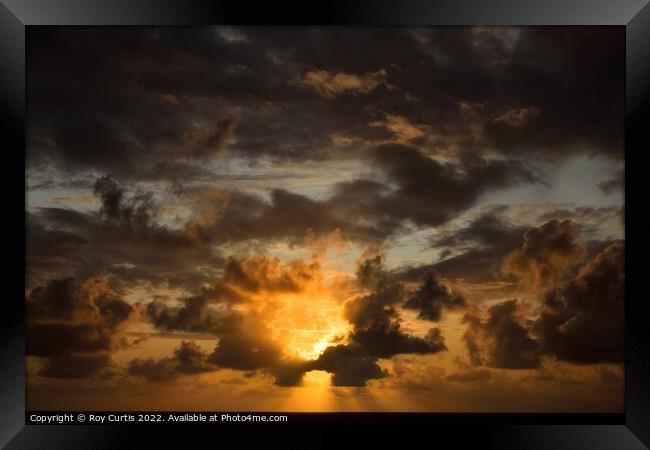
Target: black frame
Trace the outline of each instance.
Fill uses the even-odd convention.
[[[626,203],[638,208],[635,197],[644,191],[634,186],[642,166],[642,153],[650,148],[650,132],[643,121],[650,109],[650,7],[647,0],[574,0],[569,2],[560,0],[494,0],[490,1],[376,0],[328,1],[317,4],[232,2],[217,0],[174,1],[168,0],[0,0],[0,111],[7,130],[3,135],[5,160],[9,166],[2,178],[4,192],[11,192],[11,224],[4,229],[17,233],[25,231],[23,190],[25,163],[25,34],[27,25],[211,25],[217,24],[376,25],[414,26],[427,25],[625,25],[626,45]],[[312,415],[285,425],[264,426],[264,432],[284,433],[285,444],[290,436],[307,448],[323,446],[326,433],[313,430],[323,425],[365,428],[370,425],[384,425],[377,435],[388,444],[393,425],[408,426],[411,433],[420,433],[432,443],[449,437],[457,448],[470,443],[486,447],[507,448],[635,449],[650,446],[650,335],[643,306],[647,296],[634,296],[643,281],[640,261],[647,239],[642,220],[633,221],[629,206],[626,213],[626,240],[633,239],[626,252],[626,375],[625,413],[621,415],[493,414],[450,415],[446,414],[354,414]],[[17,272],[10,280],[3,307],[0,346],[0,370],[2,381],[0,400],[0,444],[9,448],[108,448],[153,446],[153,440],[163,438],[165,446],[188,446],[187,435],[206,431],[213,446],[219,445],[223,433],[234,432],[243,444],[246,435],[256,435],[256,424],[180,427],[129,427],[125,425],[86,426],[72,425],[25,425],[24,285]],[[11,253],[6,259],[16,272],[24,265],[24,240],[10,238],[4,247]]]

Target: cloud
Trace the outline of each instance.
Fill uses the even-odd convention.
[[[615,205],[594,207],[586,206],[565,207],[557,205],[549,205],[549,209],[543,212],[538,216],[538,220],[547,221],[553,219],[560,220],[564,220],[568,219],[575,223],[582,236],[607,235],[611,234],[611,229],[607,227],[619,218],[622,206]]]
[[[254,293],[265,292],[299,292],[305,289],[306,284],[315,280],[319,275],[320,265],[317,260],[309,262],[301,259],[293,259],[283,264],[279,259],[265,256],[250,256],[237,259],[230,258],[225,269],[222,281],[214,290],[221,291],[230,286]]]
[[[524,319],[518,316],[516,300],[505,301],[489,308],[487,318],[483,319],[472,313],[466,315],[464,321],[469,324],[463,337],[472,363],[497,368],[538,368],[542,356],[549,356],[559,360],[575,364],[622,363],[624,355],[624,243],[617,242],[609,245],[600,253],[580,267],[577,272],[551,289],[539,293],[542,309],[540,314],[534,319]]]
[[[420,226],[433,226],[442,224],[461,212],[473,206],[480,196],[487,192],[523,183],[534,183],[540,180],[524,165],[518,161],[487,160],[468,156],[455,163],[444,163],[428,157],[418,148],[395,144],[379,146],[370,150],[368,154],[378,178],[387,178],[387,183],[365,179],[357,179],[336,184],[332,196],[319,200],[282,189],[270,190],[270,201],[238,191],[230,191],[222,203],[216,220],[205,223],[198,222],[190,226],[192,234],[207,242],[233,242],[254,239],[284,239],[304,236],[308,229],[318,234],[327,234],[339,228],[347,239],[365,241],[383,239],[392,235],[410,222]]]
[[[210,242],[237,242],[254,239],[302,239],[308,230],[320,235],[330,233],[337,229],[341,229],[345,236],[361,239],[386,233],[373,224],[363,224],[353,220],[348,220],[336,211],[336,205],[331,205],[326,202],[315,200],[307,196],[282,189],[275,189],[270,192],[270,202],[253,195],[236,191],[230,192],[218,219],[214,223],[206,225],[198,224],[191,231],[204,240]]]
[[[623,192],[625,185],[625,175],[624,170],[619,170],[615,175],[615,176],[598,184],[598,188],[604,193],[609,195],[617,192]]]
[[[300,81],[300,84],[313,90],[323,97],[332,98],[345,93],[356,95],[361,94],[367,94],[381,85],[390,86],[387,82],[388,75],[386,69],[380,69],[374,72],[370,72],[359,75],[351,73],[337,72],[331,72],[324,70],[315,70],[308,70]]]
[[[424,276],[422,284],[419,289],[410,296],[403,305],[403,308],[417,310],[419,319],[433,321],[439,321],[442,315],[442,308],[455,309],[462,308],[465,304],[465,299],[461,294],[452,290],[441,283],[439,273],[431,272]]]
[[[525,127],[537,119],[540,115],[540,110],[535,106],[526,106],[528,107],[516,108],[508,111],[494,120],[495,122],[504,124],[508,126],[518,128]]]
[[[130,362],[127,369],[127,373],[131,375],[143,377],[151,381],[158,382],[171,380],[181,375],[189,375],[212,371],[216,369],[207,360],[207,355],[194,342],[188,341],[182,341],[181,345],[175,350],[173,356],[161,359],[157,361],[151,358],[147,359],[135,359]]]
[[[348,346],[337,346],[327,348],[319,357],[315,362],[307,367],[312,370],[323,370],[333,374],[331,381],[333,386],[364,387],[368,380],[379,379],[389,376],[387,372],[379,367],[377,363],[377,358],[366,356],[358,353],[355,349]]]
[[[536,228],[532,228],[525,232],[523,245],[509,254],[503,261],[501,269],[504,274],[516,276],[524,286],[537,291],[542,291],[552,288],[565,278],[569,271],[573,267],[587,255],[584,248],[578,241],[578,231],[574,223],[568,220],[551,220]]]
[[[184,299],[181,307],[173,307],[167,306],[165,302],[159,301],[154,301],[147,304],[145,312],[147,316],[158,329],[169,331],[207,332],[205,333],[215,332],[218,328],[222,319],[222,315],[210,307],[209,300],[206,295],[199,295]]]
[[[80,279],[95,277],[110,277],[113,288],[132,286],[144,283],[172,286],[182,286],[194,291],[211,278],[224,263],[217,250],[198,242],[184,229],[173,229],[161,223],[159,203],[155,201],[152,192],[136,189],[133,193],[109,175],[95,179],[93,191],[100,204],[98,211],[79,211],[68,208],[42,207],[26,214],[27,230],[27,258],[30,269],[29,283],[32,288],[46,283],[51,279],[73,277]]]
[[[212,126],[204,129],[194,127],[186,130],[181,137],[181,144],[182,152],[189,157],[201,159],[208,159],[220,155],[226,150],[228,142],[234,134],[236,127],[236,121],[231,118],[218,122]]]
[[[240,370],[253,370],[263,368],[271,368],[279,365],[283,358],[283,347],[272,339],[272,331],[259,316],[252,314],[243,315],[233,314],[228,319],[219,333],[219,342],[213,353],[209,356],[209,361],[220,367],[230,368]]]
[[[181,299],[181,306],[172,306],[157,300],[150,302],[145,308],[147,316],[157,329],[168,331],[181,331],[212,333],[217,341],[214,351],[206,356],[206,361],[216,370],[222,368],[247,371],[260,369],[276,377],[277,385],[300,384],[304,371],[304,361],[289,357],[281,342],[277,341],[268,322],[270,315],[274,314],[272,303],[267,299],[269,295],[299,293],[305,291],[309,283],[318,283],[320,278],[320,266],[317,259],[310,262],[298,259],[281,263],[278,259],[259,255],[239,258],[231,258],[219,278],[211,285],[204,288],[199,295]],[[163,373],[170,361],[148,361],[147,366]]]
[[[565,284],[550,291],[543,298],[543,311],[535,326],[536,331],[540,334],[542,347],[545,352],[561,360],[579,364],[590,364],[602,362],[619,363],[623,362],[624,352],[624,290],[625,286],[624,263],[624,243],[620,242],[611,244],[593,259],[581,267],[575,276]]]
[[[145,310],[147,316],[157,328],[169,331],[183,331],[213,333],[219,333],[234,325],[233,319],[238,316],[232,314],[231,305],[255,302],[253,297],[260,295],[303,292],[309,283],[318,281],[321,275],[319,262],[316,260],[309,262],[299,259],[289,260],[283,264],[279,259],[260,255],[237,258],[230,258],[223,269],[219,278],[210,285],[205,287],[196,295],[180,299],[181,306],[169,306],[166,302],[155,300],[147,304]]]
[[[426,274],[433,271],[448,279],[458,279],[474,283],[489,282],[502,279],[501,267],[504,257],[519,247],[523,242],[523,236],[529,227],[511,221],[500,212],[500,208],[493,208],[473,219],[466,225],[447,230],[431,239],[431,246],[440,252],[441,256],[438,260],[431,263],[418,265],[409,265],[400,269],[398,276],[407,281],[418,281]]]
[[[169,172],[152,170],[158,163],[174,164],[181,155],[185,138],[193,155],[212,156],[231,129],[230,122],[212,128],[216,117],[232,117],[237,110],[237,141],[229,146],[233,154],[255,160],[262,156],[277,160],[314,160],[342,156],[332,151],[330,137],[335,134],[359,137],[360,142],[372,142],[379,130],[368,126],[381,110],[412,124],[429,125],[437,137],[433,146],[444,151],[496,151],[506,156],[546,158],[550,155],[589,153],[622,160],[624,130],[624,64],[624,37],[617,29],[517,29],[516,39],[503,32],[456,29],[428,30],[426,39],[414,39],[422,30],[313,28],[265,32],[244,26],[224,30],[88,30],[35,30],[30,37],[28,153],[29,167],[46,166],[54,183],[63,180],[49,171],[54,165],[71,173],[88,170],[139,179],[145,176],[167,179]],[[458,104],[484,105],[479,115],[459,125]],[[596,47],[607,50],[611,64],[604,65]],[[394,130],[404,138],[415,136],[412,129],[405,133]],[[542,113],[530,122],[535,107]],[[420,102],[403,101],[407,94]],[[390,60],[390,81],[386,63]],[[322,100],[336,97],[336,103]],[[57,112],[66,109],[65,118]]]
[[[42,376],[60,378],[84,378],[98,373],[111,364],[110,353],[123,345],[122,332],[124,326],[134,313],[134,308],[127,303],[108,287],[106,281],[92,278],[78,286],[73,279],[53,280],[45,285],[34,289],[29,293],[26,306],[27,312],[26,354],[44,359],[45,367],[38,373]]]
[[[517,316],[517,300],[510,300],[489,307],[487,318],[484,320],[472,314],[466,315],[464,319],[468,326],[463,338],[466,344],[472,364],[478,366],[485,366],[503,369],[530,369],[539,367],[541,362],[541,353],[539,344],[530,334],[528,330]]]
[[[129,198],[126,198],[125,189],[109,176],[104,176],[97,179],[94,186],[93,193],[100,198],[101,204],[99,215],[108,221],[113,222],[120,226],[131,228],[146,229],[152,225],[153,215],[155,214],[152,193],[148,192],[138,192]]]
[[[246,220],[244,210],[239,209],[237,219],[226,212],[223,219],[224,226],[234,220],[239,226],[237,231],[244,234],[246,229],[263,220],[267,236],[274,231],[297,233],[309,226],[318,231],[339,228],[347,238],[357,240],[371,240],[384,239],[400,231],[409,223],[420,227],[441,225],[461,212],[473,206],[482,194],[522,183],[534,183],[540,181],[523,163],[515,161],[489,160],[467,156],[456,162],[441,162],[426,155],[418,148],[396,144],[373,147],[368,154],[379,179],[386,179],[385,183],[376,180],[360,179],[338,183],[331,197],[323,201],[314,201],[301,196],[280,191],[273,191],[271,208],[261,205],[262,211],[250,225]]]
[[[386,173],[397,186],[395,191],[376,201],[377,210],[386,211],[394,218],[403,220],[408,219],[419,225],[438,225],[448,220],[459,212],[472,206],[481,194],[489,191],[507,187],[522,183],[534,183],[540,180],[524,165],[517,161],[489,160],[478,157],[466,155],[457,164],[440,162],[427,156],[415,148],[396,144],[380,146],[374,149],[371,157],[375,164]],[[374,211],[379,217],[380,211]]]
[[[261,370],[275,377],[275,383],[280,386],[292,386],[300,384],[306,369],[305,362],[287,356],[282,345],[273,338],[273,332],[263,317],[255,313],[240,313],[235,311],[223,312],[219,315],[211,315],[186,308],[179,311],[176,316],[170,315],[172,325],[176,326],[175,330],[196,331],[208,331],[215,335],[217,342],[214,350],[209,353],[202,352],[193,344],[184,342],[172,358],[133,360],[129,365],[129,373],[133,375],[141,375],[153,381],[163,381],[170,380],[182,375],[218,370],[224,368],[243,371]],[[167,322],[163,323],[159,321],[155,326],[160,327],[170,326]]]
[[[386,120],[373,122],[369,126],[376,127],[384,127],[395,136],[398,140],[407,141],[418,139],[424,137],[428,127],[417,126],[412,123],[406,118],[401,116],[390,114],[386,114]]]
[[[444,235],[433,241],[433,247],[454,255],[419,270],[423,270],[427,267],[440,273],[449,278],[461,278],[465,280],[476,282],[490,281],[501,278],[501,265],[504,257],[522,245],[524,234],[528,227],[513,223],[494,212],[488,212],[471,221],[468,225]]]

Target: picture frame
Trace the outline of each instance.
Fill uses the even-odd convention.
[[[505,0],[486,2],[478,0],[460,2],[416,0],[402,1],[375,0],[333,1],[316,4],[272,3],[257,5],[247,2],[205,1],[182,2],[167,0],[117,1],[103,0],[1,0],[0,5],[0,81],[2,121],[6,126],[4,153],[9,159],[3,182],[11,200],[6,229],[11,270],[25,268],[25,229],[24,202],[25,144],[25,122],[27,113],[25,102],[25,35],[29,28],[45,25],[135,26],[148,25],[178,26],[229,25],[349,25],[372,26],[509,25],[615,25],[625,27],[626,43],[626,219],[626,240],[630,240],[626,254],[626,305],[625,414],[376,414],[354,413],[304,417],[292,424],[271,426],[252,424],[221,425],[216,434],[235,433],[243,439],[258,433],[255,426],[264,426],[263,433],[280,434],[288,439],[313,439],[314,430],[327,426],[347,427],[352,431],[372,427],[380,432],[386,426],[400,425],[421,436],[442,434],[462,444],[480,444],[489,448],[641,449],[650,446],[650,333],[645,321],[646,301],[641,293],[644,266],[641,258],[646,246],[644,220],[633,220],[635,210],[643,207],[639,198],[646,188],[633,185],[640,179],[644,153],[650,146],[647,123],[650,71],[650,7],[646,0],[594,1],[529,0],[524,2]],[[178,425],[164,427],[156,425],[25,425],[25,336],[24,279],[17,273],[7,276],[9,289],[5,296],[0,357],[1,388],[0,443],[7,448],[110,448],[150,446],[155,438],[169,446],[187,445],[184,433],[215,434],[215,430],[202,425],[181,432]],[[324,444],[325,438],[313,447]]]

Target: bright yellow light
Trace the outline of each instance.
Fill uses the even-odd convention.
[[[320,370],[313,370],[306,373],[303,380],[305,385],[308,386],[314,385],[317,386],[329,386],[330,382],[331,374],[327,372]]]
[[[344,318],[341,303],[335,300],[328,290],[320,290],[316,292],[308,292],[282,297],[281,301],[276,302],[276,308],[269,320],[269,325],[273,330],[275,339],[282,344],[287,354],[305,360],[314,360],[329,346],[334,345],[338,338],[347,334],[349,324]]]
[[[312,354],[317,356],[321,354],[327,347],[331,345],[331,344],[328,339],[324,338],[323,338],[313,345],[313,349]]]

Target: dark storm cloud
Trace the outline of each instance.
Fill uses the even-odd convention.
[[[276,367],[281,365],[283,354],[282,347],[271,339],[272,332],[264,322],[254,315],[243,316],[238,314],[232,314],[219,332],[219,342],[213,353],[209,356],[209,361],[220,367],[230,368],[240,370],[251,370]]]
[[[130,362],[127,371],[128,374],[143,377],[149,380],[158,382],[171,380],[181,375],[188,375],[201,373],[215,370],[215,367],[208,362],[206,353],[201,350],[194,342],[188,341],[182,341],[181,345],[175,350],[173,356],[157,360],[151,358],[147,359],[136,359]]]
[[[270,200],[266,200],[254,195],[239,191],[228,191],[227,199],[220,208],[218,220],[212,223],[191,225],[190,229],[201,241],[214,243],[237,242],[255,239],[264,240],[281,240],[288,239],[294,243],[302,241],[309,230],[319,235],[330,233],[340,228],[346,238],[365,241],[385,238],[400,228],[400,221],[390,218],[386,220],[379,218],[375,221],[373,215],[365,216],[358,213],[351,215],[347,214],[352,205],[352,199],[342,194],[326,200],[315,200],[307,196],[282,189],[272,189],[270,193]],[[374,204],[370,215],[378,212]],[[375,203],[376,198],[370,197],[368,201]]]
[[[357,271],[357,280],[361,286],[370,290],[369,294],[357,298],[347,303],[345,310],[345,317],[354,326],[348,337],[351,342],[350,347],[361,354],[381,358],[386,358],[402,353],[434,353],[446,349],[443,338],[437,328],[431,328],[425,339],[404,333],[401,329],[400,320],[396,306],[404,303],[405,293],[404,287],[385,272],[380,255],[362,262]]]
[[[369,380],[385,378],[389,375],[385,370],[381,369],[377,363],[377,358],[363,355],[363,353],[359,354],[355,349],[348,346],[338,346],[328,348],[320,355],[318,359],[308,367],[312,370],[323,370],[332,373],[331,384],[337,386],[364,387]]]
[[[561,207],[551,210],[545,212],[537,218],[541,221],[546,221],[554,219],[559,220],[570,220],[574,222],[581,236],[585,239],[602,239],[602,237],[611,235],[612,231],[612,227],[618,224],[622,206],[613,205],[611,206],[577,206],[573,208],[565,208]]]
[[[488,146],[507,154],[547,156],[550,152],[587,152],[622,157],[624,73],[623,32],[608,27],[489,29],[464,28],[418,29],[236,28],[243,40],[222,39],[223,29],[207,27],[196,29],[64,29],[42,28],[31,30],[28,37],[30,122],[28,136],[30,162],[49,160],[73,171],[82,168],[140,178],[162,161],[172,163],[182,156],[203,158],[220,153],[229,137],[235,138],[229,150],[245,158],[318,159],[328,156],[333,134],[355,136],[362,141],[406,136],[393,129],[368,126],[388,117],[401,117],[427,131],[420,139],[440,151],[479,150]]]
[[[282,113],[287,94],[302,89],[289,83],[291,74],[268,58],[262,47],[238,46],[216,38],[214,29],[206,28],[169,33],[164,30],[121,30],[115,34],[87,28],[76,33],[56,33],[44,29],[33,33],[29,38],[31,55],[30,114],[30,154],[32,161],[50,160],[72,171],[83,167],[137,178],[161,161],[173,162],[180,157],[203,158],[218,154],[234,131],[234,120],[241,121],[241,134],[236,151],[254,154],[301,155],[318,153],[313,144],[327,142],[327,132],[300,132],[311,127],[287,122],[288,111]],[[236,120],[232,117],[233,108],[242,110]],[[62,108],[67,111],[64,117],[52,113]],[[306,140],[310,135],[318,137],[319,141]],[[292,104],[293,113],[301,105]]]
[[[440,282],[439,273],[431,272],[425,276],[421,286],[417,291],[410,295],[403,305],[403,308],[417,310],[419,319],[433,321],[439,321],[442,315],[442,308],[457,309],[465,306],[465,299],[461,294],[452,290]]]
[[[74,121],[62,120],[53,127],[51,138],[55,143],[55,151],[66,164],[72,164],[74,168],[81,167],[100,168],[110,170],[118,170],[122,167],[133,164],[132,156],[135,149],[127,142],[126,137],[121,136],[118,130],[96,117],[79,115]]]
[[[442,250],[443,257],[441,261],[430,264],[402,269],[399,276],[411,281],[419,280],[424,274],[433,270],[438,272],[446,278],[460,278],[474,282],[490,281],[500,278],[500,269],[503,258],[512,251],[519,247],[523,241],[523,236],[528,227],[514,224],[502,217],[496,211],[490,211],[471,221],[467,226],[460,228],[432,241],[432,247]]]
[[[469,313],[464,319],[468,325],[464,338],[472,364],[499,368],[534,368],[539,366],[541,357],[546,356],[576,364],[622,363],[624,354],[624,242],[617,242],[609,245],[600,253],[584,264],[569,278],[550,290],[539,293],[543,309],[537,318],[526,320],[519,317],[515,299],[491,306],[485,319]]]
[[[279,386],[288,387],[297,386],[301,385],[306,369],[307,364],[303,361],[299,361],[283,360],[281,364],[266,370],[266,372],[271,374],[275,379],[275,385]]]
[[[416,148],[399,145],[385,145],[374,149],[371,156],[375,163],[389,175],[391,181],[397,185],[396,191],[388,195],[385,201],[380,203],[395,217],[411,220],[420,225],[436,225],[444,222],[457,213],[473,205],[479,196],[487,191],[507,187],[521,183],[533,183],[539,180],[523,163],[515,161],[507,161],[487,160],[477,156],[466,154],[461,158],[458,164],[445,164],[428,157]]]
[[[133,313],[134,308],[105,286],[101,280],[91,278],[81,285],[76,284],[73,279],[51,280],[47,285],[33,289],[28,296],[26,307],[27,313],[26,354],[44,359],[45,364],[39,375],[58,378],[82,378],[94,375],[111,364],[110,353],[121,345],[120,335],[121,327]]]
[[[209,307],[209,299],[204,295],[200,295],[184,299],[181,307],[169,307],[165,302],[159,301],[154,301],[146,305],[146,313],[156,328],[169,331],[210,332],[214,332],[218,327],[220,323],[221,315]]]
[[[625,285],[624,264],[625,243],[613,243],[588,263],[581,267],[576,276],[564,285],[547,293],[544,298],[544,309],[540,318],[534,326],[540,335],[543,350],[561,360],[579,364],[606,363],[619,363],[623,361],[624,353],[624,289]]]
[[[368,153],[370,160],[393,187],[383,186],[375,181],[361,180],[339,184],[337,193],[329,202],[335,210],[340,210],[350,218],[371,219],[382,228],[389,230],[395,229],[403,221],[408,220],[420,226],[434,226],[445,222],[460,212],[474,205],[481,194],[522,183],[534,183],[539,181],[535,174],[521,162],[489,160],[465,154],[457,163],[442,163],[431,158],[415,147],[396,144],[373,147]]]
[[[463,337],[467,347],[472,364],[504,369],[530,369],[539,367],[541,359],[541,353],[539,343],[532,338],[528,330],[516,316],[517,304],[515,300],[511,300],[489,307],[487,320],[484,321],[472,315],[466,315],[464,321],[469,325]]]
[[[543,291],[551,288],[561,281],[568,271],[587,255],[583,245],[578,241],[578,231],[575,223],[569,220],[551,220],[538,227],[532,228],[525,232],[523,245],[509,254],[504,260],[502,266],[503,273],[516,276],[522,283],[535,290]]]
[[[347,238],[358,240],[382,240],[398,232],[408,222],[421,226],[434,226],[446,222],[457,214],[473,206],[482,194],[521,183],[534,183],[540,180],[523,164],[515,161],[496,161],[466,156],[456,163],[440,163],[428,157],[418,148],[395,144],[371,148],[368,153],[379,178],[386,178],[386,183],[362,179],[339,183],[335,186],[333,195],[323,200],[315,200],[304,195],[280,189],[272,189],[270,201],[239,191],[229,192],[220,207],[218,220],[213,223],[195,225],[194,231],[198,237],[206,241],[220,242],[253,239],[301,239],[309,229],[320,234],[340,229]]]
[[[311,228],[317,232],[330,231],[345,225],[343,221],[335,217],[317,201],[313,200],[306,196],[280,189],[276,189],[271,192],[271,201],[267,202],[257,196],[237,191],[229,192],[226,203],[217,221],[208,225],[197,225],[195,229],[197,236],[207,241],[225,242],[230,241],[234,242],[252,239],[278,239],[287,238],[302,239],[306,231]]]
[[[117,282],[127,285],[142,283],[165,284],[186,287],[195,292],[204,283],[210,281],[216,271],[224,262],[210,247],[197,242],[185,230],[171,229],[159,223],[158,206],[150,192],[143,191],[127,192],[126,188],[111,177],[99,177],[95,184],[94,192],[101,205],[97,213],[83,212],[65,208],[40,208],[26,216],[27,228],[27,253],[29,280],[32,286],[45,283],[50,279],[74,276],[83,279],[94,276],[113,275]]]
[[[93,193],[100,198],[101,206],[99,213],[100,217],[127,227],[145,228],[151,226],[154,205],[152,199],[153,193],[139,192],[128,199],[126,197],[125,189],[109,176],[105,176],[97,179],[94,186]]]
[[[624,84],[623,80],[624,40],[619,30],[594,27],[576,28],[558,27],[543,30],[525,31],[514,51],[511,64],[499,71],[500,83],[510,80],[511,85],[506,90],[503,102],[512,102],[516,107],[503,107],[502,112],[493,121],[486,123],[486,137],[496,146],[504,151],[539,153],[543,151],[566,151],[572,147],[591,146],[590,151],[619,159],[623,157],[624,115]],[[601,57],[603,50],[613,58],[605,60]],[[516,120],[497,120],[506,116]]]
[[[468,225],[442,237],[434,241],[434,246],[446,249],[452,249],[465,246],[471,247],[475,246],[486,247],[493,247],[502,246],[507,248],[520,245],[527,227],[520,225],[516,225],[499,216],[497,212],[491,211],[482,215],[471,221]]]
[[[462,278],[472,281],[487,281],[499,276],[501,262],[506,255],[521,245],[527,227],[513,224],[493,213],[487,213],[472,221],[469,225],[434,242],[434,246],[449,251],[453,250],[463,252],[432,265],[434,269],[447,277]]]

